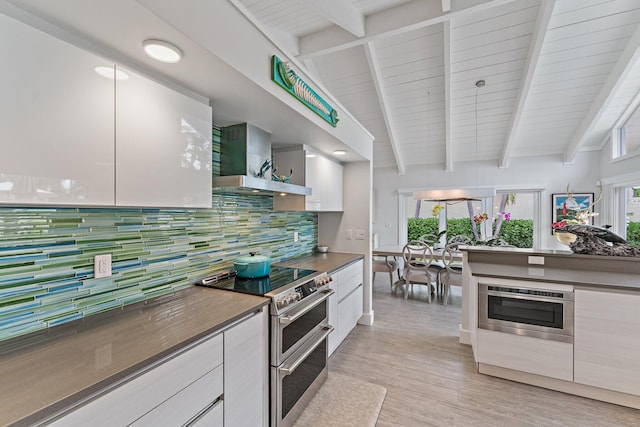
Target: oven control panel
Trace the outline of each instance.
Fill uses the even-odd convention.
[[[293,288],[274,297],[276,307],[278,311],[295,303],[317,292],[326,286],[332,280],[331,276],[324,274],[314,279]]]

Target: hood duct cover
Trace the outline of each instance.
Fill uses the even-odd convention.
[[[271,148],[271,134],[251,124],[243,123],[221,128],[220,157],[220,176],[213,176],[213,187],[215,191],[223,191],[241,193],[253,193],[264,194],[283,193],[299,195],[311,195],[311,188],[272,180],[271,170],[266,170],[260,177],[260,172],[265,161],[271,161],[272,157]]]

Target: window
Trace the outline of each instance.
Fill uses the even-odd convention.
[[[524,248],[534,248],[534,225],[538,203],[539,192],[504,192],[498,193],[495,197],[469,201],[437,202],[425,200],[416,200],[409,196],[405,198],[406,226],[407,240],[415,239],[427,233],[435,234],[446,228],[446,239],[450,240],[454,235],[465,235],[476,241],[473,231],[473,223],[470,218],[477,216],[476,226],[477,240],[500,239],[511,245]],[[433,209],[440,205],[443,209]]]
[[[624,189],[625,201],[625,221],[626,239],[632,246],[640,247],[640,186],[635,187],[628,187]]]
[[[640,153],[640,108],[636,108],[630,116],[626,120],[623,125],[619,127],[615,130],[617,138],[614,138],[614,147],[613,157],[615,158],[633,155]]]

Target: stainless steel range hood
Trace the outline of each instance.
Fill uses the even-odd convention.
[[[270,194],[280,194],[311,195],[311,188],[272,180],[271,169],[267,170],[260,176],[260,170],[266,160],[271,161],[272,156],[271,149],[271,134],[257,127],[247,123],[244,123],[221,128],[220,159],[220,176],[213,176],[213,191],[224,192]]]

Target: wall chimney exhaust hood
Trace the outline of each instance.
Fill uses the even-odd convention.
[[[311,188],[293,184],[272,180],[272,173],[270,168],[264,172],[260,170],[267,159],[270,163],[272,158],[271,147],[271,134],[257,127],[247,123],[242,123],[221,128],[220,157],[220,176],[213,176],[213,190],[219,192],[228,192],[254,194],[282,195],[286,194],[301,195],[311,195]]]

